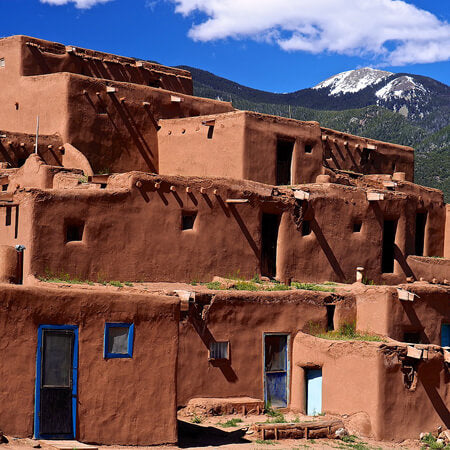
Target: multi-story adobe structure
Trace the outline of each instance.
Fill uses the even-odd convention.
[[[321,128],[319,124],[235,110],[230,103],[192,96],[192,79],[188,72],[155,64],[22,36],[0,39],[0,185],[0,411],[0,428],[10,435],[77,439],[106,444],[159,444],[177,442],[177,408],[197,398],[248,398],[308,414],[323,413],[348,416],[346,424],[362,434],[392,441],[417,436],[421,431],[450,426],[450,374],[450,209],[440,191],[413,184],[414,149]],[[273,279],[283,283],[277,293],[277,284],[262,283],[258,292],[216,289],[223,284],[202,285],[217,276],[224,278],[236,273],[243,279]],[[374,342],[333,341],[315,336],[314,329],[332,330],[348,324],[382,339]],[[319,285],[311,292],[295,282],[336,283],[332,288]],[[48,283],[62,273],[67,283]]]

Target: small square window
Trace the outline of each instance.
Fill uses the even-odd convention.
[[[305,153],[312,153],[313,146],[311,145],[305,145]]]
[[[305,219],[302,223],[302,235],[305,236],[310,234],[311,232],[311,226],[310,221],[306,220]]]
[[[84,227],[84,223],[79,222],[81,223],[71,223],[66,225],[66,242],[81,241],[82,241],[83,237]]]
[[[193,211],[183,211],[182,216],[182,230],[188,230],[193,229],[197,213]]]
[[[210,343],[209,352],[209,360],[225,360],[229,359],[229,341],[224,341],[220,342],[212,342]]]
[[[361,221],[357,221],[353,223],[353,232],[355,233],[359,233],[361,230],[362,226],[362,222]]]
[[[104,358],[132,358],[133,350],[134,324],[122,323],[105,323],[104,342]]]
[[[5,66],[5,60],[4,58],[0,58],[0,68],[4,68]]]
[[[2,187],[2,191],[7,191],[8,187],[8,184],[3,184]]]

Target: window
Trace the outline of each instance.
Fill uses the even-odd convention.
[[[302,236],[305,236],[310,234],[311,232],[311,224],[309,220],[303,220],[302,225]]]
[[[66,242],[78,241],[82,241],[83,237],[84,227],[84,223],[79,222],[81,223],[71,223],[66,225]]]
[[[124,323],[105,323],[104,342],[104,358],[132,358],[133,350],[134,324]]]
[[[313,146],[311,145],[305,145],[305,153],[312,153]]]
[[[355,233],[359,233],[361,231],[362,223],[361,221],[355,221],[353,224],[353,232]]]
[[[327,331],[332,331],[335,329],[334,324],[335,305],[326,305],[327,317]]]
[[[188,230],[193,229],[195,220],[197,215],[197,213],[193,211],[183,211],[182,216],[182,230]]]
[[[209,348],[209,360],[224,360],[229,359],[229,341],[216,342],[215,340],[215,342],[211,342]]]
[[[8,184],[3,184],[2,187],[2,191],[7,191],[8,187]]]
[[[5,66],[5,60],[4,58],[0,58],[0,68],[4,68]]]
[[[421,332],[419,331],[408,331],[410,332],[405,332],[403,338],[403,342],[409,343],[420,344],[421,342]]]
[[[450,324],[442,324],[441,331],[441,346],[444,347],[450,347]]]

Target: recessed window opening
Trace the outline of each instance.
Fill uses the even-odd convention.
[[[4,68],[5,66],[5,58],[0,58],[0,68]]]
[[[335,305],[326,305],[327,315],[327,331],[332,331],[335,329],[334,324]]]
[[[17,162],[17,167],[20,167],[18,168],[22,167],[25,163],[26,159],[24,158],[19,158]]]
[[[313,146],[308,144],[306,144],[304,149],[305,153],[312,153]]]
[[[66,225],[66,242],[81,241],[82,241],[83,237],[84,227],[84,223],[80,222],[78,223],[70,223]]]
[[[107,185],[107,183],[101,183],[100,186],[101,189],[106,189]]]
[[[214,126],[212,125],[208,127],[207,137],[208,139],[212,139],[213,138],[214,130]]]
[[[397,224],[397,220],[384,220],[383,229],[382,257],[382,273],[394,273],[394,256],[395,240]]]
[[[193,211],[183,211],[182,214],[182,230],[189,230],[194,228],[194,224],[197,216],[197,212]]]
[[[294,140],[278,139],[277,142],[277,150],[276,154],[277,158],[276,163],[276,185],[290,185],[292,177],[291,171],[293,151],[295,142]]]
[[[3,184],[2,187],[2,191],[7,191],[9,185],[7,184]]]
[[[209,354],[208,359],[211,360],[225,360],[229,359],[229,341],[221,341],[219,342],[211,342],[209,348]]]
[[[360,165],[363,166],[367,164],[369,160],[370,152],[371,151],[367,148],[363,148],[362,151],[360,162]]]
[[[128,323],[105,323],[104,342],[104,358],[132,358],[133,352],[134,324]]]
[[[311,232],[311,221],[307,220],[303,220],[301,230],[302,232],[302,236],[305,236],[310,234]]]
[[[8,206],[4,209],[6,209],[5,222],[5,226],[9,226],[11,225],[12,207],[10,206]]]
[[[359,233],[361,230],[362,226],[362,222],[360,221],[355,221],[353,224],[353,232],[355,233]]]
[[[19,110],[19,103],[17,102],[15,102],[15,110]]]
[[[422,343],[421,340],[421,335],[420,331],[408,331],[410,332],[405,332],[403,336],[403,342],[410,343],[418,344]]]
[[[415,255],[419,256],[423,256],[424,252],[425,228],[426,228],[427,214],[426,212],[418,212],[416,215],[415,246]]]

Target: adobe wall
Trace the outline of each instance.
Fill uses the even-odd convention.
[[[305,369],[314,368],[322,368],[322,412],[350,416],[348,420],[350,427],[363,435],[379,437],[380,393],[380,363],[378,355],[379,343],[369,342],[325,340],[299,332],[293,340],[292,369],[292,390],[290,407],[295,410],[306,413]]]
[[[450,204],[446,204],[446,212],[445,233],[445,242],[444,257],[449,258],[450,258]]]
[[[289,358],[291,358],[292,340],[298,330],[309,332],[312,323],[326,327],[327,321],[326,303],[336,303],[336,327],[340,326],[339,317],[347,314],[352,307],[352,298],[340,300],[332,294],[328,293],[298,290],[291,292],[215,292],[211,303],[203,308],[203,321],[191,310],[188,318],[179,323],[180,343],[178,359],[178,406],[184,406],[191,398],[202,397],[227,397],[246,396],[264,400],[263,375],[263,334],[269,332],[286,333],[290,335]],[[230,341],[230,360],[226,362],[208,361],[208,350],[211,341]]]
[[[178,119],[165,119],[158,121],[161,128],[158,134],[159,156],[159,169],[161,174],[168,175],[198,176],[209,177],[226,177],[234,179],[254,179],[248,177],[244,171],[245,161],[244,137],[245,133],[245,112],[236,112],[207,116],[203,116]],[[211,122],[215,125],[207,125]]]
[[[46,270],[71,273],[85,279],[119,279],[123,281],[210,281],[214,275],[229,276],[239,271],[242,277],[249,279],[261,271],[261,222],[263,213],[278,214],[280,218],[277,246],[277,278],[282,281],[354,281],[356,267],[363,266],[366,279],[392,284],[403,281],[412,274],[406,262],[407,256],[414,251],[414,231],[408,227],[414,221],[418,206],[416,197],[385,190],[385,201],[367,202],[366,189],[332,184],[314,184],[303,188],[309,190],[310,200],[296,203],[291,190],[278,191],[272,196],[272,187],[251,182],[208,179],[152,176],[134,172],[106,177],[102,184],[81,183],[75,172],[65,181],[62,173],[53,179],[54,190],[42,192],[30,189],[19,208],[32,216],[26,223],[19,221],[19,225],[34,235],[32,245],[25,257],[25,267],[36,275],[43,275]],[[394,273],[381,274],[382,230],[384,217],[398,219],[396,239]],[[438,229],[444,218],[443,207],[437,206],[433,194],[423,198],[424,205],[429,208],[428,224],[431,230]],[[84,242],[65,242],[65,228],[70,221],[85,222]],[[428,250],[436,254],[443,251],[443,234],[435,232],[428,241]],[[194,229],[181,230],[182,214],[197,214]],[[32,176],[45,177],[34,185],[48,188],[46,175],[54,174],[54,167],[47,170],[33,172]],[[13,245],[14,241],[9,233],[0,239],[0,244]],[[361,221],[361,232],[353,232],[353,221]],[[310,233],[303,235],[303,224],[309,222]],[[227,203],[235,199],[246,203]],[[120,255],[119,260],[110,255]],[[19,180],[20,171],[14,176]]]
[[[177,442],[176,403],[176,367],[178,340],[178,299],[153,295],[119,293],[111,289],[66,289],[46,287],[42,285],[27,288],[7,285],[0,285],[0,330],[3,337],[0,343],[1,362],[0,367],[0,412],[2,432],[18,437],[32,437],[33,429],[37,338],[39,325],[59,324],[79,325],[79,353],[76,439],[81,441],[108,444],[135,445],[152,445]],[[105,322],[133,322],[135,327],[133,359],[103,359],[103,339]]]
[[[448,371],[445,366],[441,349],[428,349],[428,360],[421,360],[419,364],[417,388],[409,389],[405,386],[401,362],[406,357],[406,346],[397,346],[394,342],[383,344],[375,342],[335,341],[321,339],[298,333],[293,343],[292,400],[291,407],[305,410],[305,368],[322,367],[322,406],[324,412],[350,416],[345,419],[347,429],[381,440],[396,440],[415,439],[423,431],[436,430],[438,426],[448,429],[450,422],[448,407],[450,397]]]
[[[71,144],[88,159],[93,172],[123,172],[131,170],[141,170],[149,172],[158,172],[158,160],[157,121],[161,118],[182,117],[224,112],[233,110],[230,103],[194,97],[158,88],[128,82],[114,81],[66,72],[21,77],[22,67],[17,39],[10,38],[0,41],[0,57],[5,57],[5,67],[0,69],[0,83],[10,88],[0,92],[0,119],[1,127],[9,132],[35,134],[37,115],[40,119],[40,134],[45,135],[59,134],[64,144]],[[116,88],[116,93],[107,93],[107,86]],[[30,52],[29,48],[25,46],[24,52]],[[53,164],[53,159],[46,162]],[[4,154],[4,160],[9,161]]]
[[[260,114],[247,112],[245,116],[246,131],[245,136],[245,154],[244,158],[245,164],[244,170],[246,178],[276,186],[277,146],[277,139],[287,139],[295,142],[293,151],[291,169],[291,184],[297,184],[314,183],[317,176],[323,173],[322,161],[323,151],[320,134],[320,125],[316,122],[305,122]],[[305,153],[305,145],[311,146],[311,153]]]
[[[450,287],[430,285],[426,283],[415,283],[398,286],[416,294],[413,302],[399,300],[396,287],[366,287],[355,293],[357,305],[357,329],[389,337],[399,341],[404,341],[404,333],[420,332],[421,343],[441,345],[441,324],[450,322]]]
[[[412,148],[365,138],[344,133],[326,128],[321,128],[324,148],[324,162],[326,166],[333,169],[348,170],[359,173],[368,174],[392,174],[395,172],[404,172],[407,181],[414,181],[414,151]]]
[[[426,281],[435,283],[450,284],[450,258],[423,257],[410,255],[407,259],[407,263],[413,272],[415,280]]]
[[[366,279],[389,284],[397,284],[413,274],[406,263],[406,257],[415,252],[415,212],[423,208],[428,211],[425,248],[428,255],[441,255],[443,250],[443,233],[444,213],[442,197],[433,192],[423,192],[420,201],[418,196],[406,195],[399,191],[384,191],[384,201],[368,201],[366,190],[348,186],[324,183],[301,187],[310,193],[310,200],[302,202],[301,208],[294,210],[294,215],[284,214],[280,226],[280,240],[289,250],[279,254],[279,274],[285,279],[315,281],[355,281],[356,266],[364,267]],[[395,242],[394,273],[381,273],[381,266],[383,231],[383,223],[385,219],[398,220]],[[311,233],[303,236],[301,223],[305,220],[310,222]],[[361,222],[361,230],[357,232],[352,231],[354,222]]]
[[[91,77],[151,86],[182,93],[192,96],[193,90],[191,74],[185,70],[165,66],[145,61],[139,61],[134,58],[129,58],[77,47],[67,46],[54,42],[18,35],[0,40],[0,58],[5,49],[12,49],[19,59],[20,67],[20,74],[24,76],[31,76],[62,72],[74,73]],[[10,58],[6,58],[6,64],[11,64]]]
[[[291,165],[292,184],[307,183],[314,182],[317,175],[322,174],[322,145],[320,137],[320,128],[317,122],[305,122],[244,111],[237,111],[224,114],[160,121],[161,129],[159,133],[160,161],[160,173],[164,174],[190,176],[216,176],[250,180],[276,186],[277,146],[277,138],[295,141]],[[312,147],[311,153],[305,153],[305,144]]]

